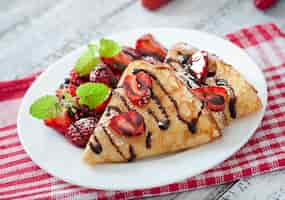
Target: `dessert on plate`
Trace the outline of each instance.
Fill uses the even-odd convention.
[[[191,47],[184,43],[177,43],[167,51],[151,34],[145,34],[136,41],[135,48],[129,47],[122,47],[112,40],[102,38],[98,44],[89,44],[87,49],[80,57],[68,76],[56,91],[56,95],[46,95],[36,100],[30,107],[30,112],[33,117],[44,120],[45,124],[63,135],[68,141],[77,146],[85,149],[83,153],[84,161],[91,165],[102,163],[127,162],[153,156],[180,151],[208,143],[222,136],[223,129],[236,119],[246,116],[259,110],[262,106],[256,90],[241,75],[234,67],[226,63],[216,56],[206,51]]]

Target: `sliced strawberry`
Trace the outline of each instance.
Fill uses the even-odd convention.
[[[171,0],[141,0],[141,2],[143,6],[144,7],[150,10],[155,10],[168,3]]]
[[[108,58],[101,57],[102,62],[109,66],[113,69],[121,72],[126,68],[131,61],[133,61],[133,58],[129,55],[122,51],[114,57]]]
[[[208,53],[205,51],[198,51],[192,55],[191,60],[190,58],[191,64],[190,69],[193,71],[196,77],[200,82],[204,80],[207,74],[208,62]]]
[[[142,106],[148,103],[149,100],[151,95],[151,90],[152,82],[151,78],[147,74],[143,72],[140,72],[135,75],[127,75],[124,80],[123,84],[126,94],[131,102],[135,105],[140,106]]]
[[[224,110],[225,106],[225,97],[219,94],[213,94],[215,95],[211,95],[207,96],[206,100],[207,104],[207,106],[210,110],[215,111],[220,111]]]
[[[145,125],[143,116],[138,113],[139,112],[133,111],[127,111],[129,112],[125,112],[112,117],[110,121],[109,126],[113,131],[120,135],[129,136],[138,136],[144,133],[145,131]]]
[[[145,34],[136,41],[136,49],[144,55],[153,56],[157,58],[162,62],[163,62],[166,56],[167,52],[167,51],[161,44],[157,42],[151,34]]]
[[[220,111],[224,110],[225,106],[225,101],[227,98],[227,92],[225,88],[224,87],[216,86],[206,86],[197,88],[191,90],[193,93],[195,95],[200,99],[206,103],[206,105],[210,110],[215,111]]]
[[[134,59],[140,59],[142,56],[140,52],[133,48],[132,47],[124,46],[122,49],[122,51],[126,54],[127,54],[133,58]]]
[[[140,87],[151,88],[152,86],[152,80],[149,75],[142,71],[139,72],[135,74],[137,82],[142,86]]]
[[[55,118],[49,119],[45,119],[44,121],[45,125],[46,125],[54,129],[60,133],[65,134],[68,128],[72,122],[72,121],[67,112],[63,112],[63,113]]]

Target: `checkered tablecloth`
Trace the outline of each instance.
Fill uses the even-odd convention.
[[[269,90],[268,103],[265,115],[261,124],[254,135],[248,142],[248,143],[229,159],[212,169],[204,173],[181,182],[159,187],[144,190],[124,191],[105,191],[86,188],[72,185],[50,175],[33,163],[22,147],[17,135],[16,118],[17,111],[22,97],[27,89],[36,77],[35,74],[19,80],[0,82],[0,199],[64,199],[126,199],[139,198],[147,196],[162,195],[220,184],[231,182],[235,180],[285,168],[285,36],[275,24],[265,24],[243,29],[237,32],[228,34],[225,37],[229,40],[245,50],[262,69],[265,75]]]

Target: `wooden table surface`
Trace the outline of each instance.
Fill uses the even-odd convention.
[[[264,13],[255,9],[251,0],[175,0],[165,7],[155,12],[150,12],[142,8],[138,0],[86,0],[82,1],[62,0],[0,0],[0,64],[0,80],[12,79],[29,73],[33,70],[39,68],[43,69],[56,60],[81,45],[106,34],[128,29],[142,27],[157,27],[162,26],[173,27],[192,28],[207,31],[222,36],[228,32],[232,32],[241,28],[259,23],[274,22],[285,32],[285,0],[280,0],[278,5]],[[285,170],[234,182],[230,184],[222,185],[193,191],[174,194],[166,196],[149,198],[155,200],[185,199],[202,200],[243,200],[247,199],[266,200],[285,200]]]

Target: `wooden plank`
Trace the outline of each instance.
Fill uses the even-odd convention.
[[[132,0],[115,0],[117,1],[105,0],[100,2],[91,0],[79,1],[63,0],[58,2],[54,1],[55,5],[49,7],[51,9],[42,9],[43,13],[24,23],[16,24],[12,30],[10,30],[0,38],[0,47],[1,51],[0,58],[1,67],[0,72],[0,79],[8,79],[15,78],[16,75],[23,75],[28,73],[33,69],[38,68],[44,68],[49,64],[68,52],[77,47],[88,42],[91,38],[95,38],[99,35],[96,31],[98,24],[107,17],[123,9],[133,2]]]
[[[252,178],[239,181],[239,182],[232,187],[226,192],[217,199],[220,200],[242,200],[246,199],[267,200],[285,200],[285,170],[281,170],[283,171],[279,171],[264,175],[258,176]]]

